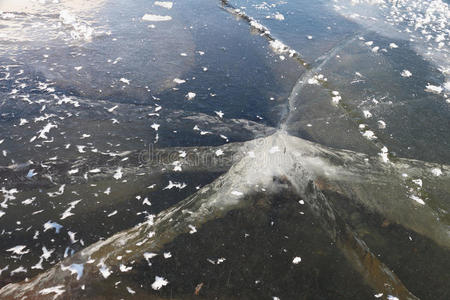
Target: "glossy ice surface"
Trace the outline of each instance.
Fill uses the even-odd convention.
[[[283,1],[205,0],[187,1],[107,0],[0,0],[0,299],[428,299],[450,299],[450,261],[450,7],[444,0],[355,0]]]

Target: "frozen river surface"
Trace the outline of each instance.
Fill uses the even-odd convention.
[[[308,1],[211,0],[161,1],[135,0],[0,0],[0,299],[432,299],[450,299],[450,30],[450,7],[446,0],[330,0]]]

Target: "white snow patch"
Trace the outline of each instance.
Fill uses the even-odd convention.
[[[410,195],[410,198],[415,201],[422,205],[425,205],[425,202],[419,197],[415,195]]]
[[[185,97],[186,97],[187,100],[192,100],[196,97],[196,93],[192,92],[188,92]]]
[[[39,291],[39,294],[44,295],[48,295],[54,293],[56,294],[54,298],[55,299],[61,295],[65,292],[64,285],[59,285],[52,287],[43,289]]]
[[[78,280],[82,277],[84,268],[83,264],[73,264],[69,266],[63,266],[61,263],[61,268],[63,271],[68,270],[72,273],[70,274],[77,274],[77,280]]]
[[[59,233],[61,228],[63,228],[63,226],[55,222],[49,221],[48,221],[43,225],[44,227],[44,232],[45,232],[50,229],[55,229],[55,232],[58,233]]]
[[[122,168],[120,167],[114,172],[116,173],[112,176],[117,180],[121,179],[123,175],[122,170]]]
[[[412,74],[408,69],[407,71],[406,69],[402,71],[401,74],[402,77],[411,77],[412,75]]]
[[[154,4],[161,7],[168,9],[171,9],[173,6],[173,2],[167,1],[155,1]]]
[[[443,173],[441,169],[437,168],[433,168],[431,171],[431,173],[435,176],[441,176]]]
[[[390,43],[389,46],[391,49],[395,49],[398,48],[398,45],[394,43]]]
[[[12,252],[14,254],[21,255],[29,253],[30,251],[28,248],[27,250],[25,245],[19,245],[17,246],[16,246],[6,250],[8,252]]]
[[[363,110],[363,114],[365,118],[371,118],[372,116],[372,114],[367,110]]]
[[[169,282],[165,279],[163,277],[155,276],[155,280],[153,284],[152,282],[152,288],[155,290],[159,290],[164,286],[166,286]]]
[[[299,257],[294,257],[293,261],[292,262],[293,264],[297,264],[301,262],[301,258]]]
[[[172,82],[175,82],[177,84],[182,84],[186,82],[187,81],[182,79],[176,78],[172,80],[174,81]]]
[[[172,17],[170,16],[165,16],[150,14],[145,14],[142,18],[143,21],[148,21],[157,22],[164,21],[168,21],[172,20]]]
[[[437,86],[429,84],[426,87],[425,91],[433,93],[440,94],[442,92],[443,88],[441,86]]]

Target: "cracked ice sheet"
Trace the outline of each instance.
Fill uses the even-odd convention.
[[[0,23],[4,26],[0,36],[0,40],[21,41],[28,44],[40,41],[42,34],[46,34],[46,38],[59,39],[63,35],[67,38],[73,38],[77,39],[85,37],[86,32],[90,34],[94,31],[87,20],[92,20],[96,15],[98,11],[104,4],[104,0],[89,1],[85,0],[53,1],[35,1],[20,0],[16,1],[2,1],[0,4],[0,12],[5,12],[6,17],[0,18]],[[5,47],[0,47],[0,51],[8,51],[10,55],[21,48],[15,48],[13,43]],[[33,22],[35,26],[29,27],[28,31],[21,30],[21,27],[29,23]],[[72,22],[64,22],[64,16],[70,16]],[[47,15],[48,12],[53,12],[54,17]]]
[[[313,73],[322,74],[327,78],[326,87],[319,85],[298,84],[299,89],[295,90],[291,98],[294,109],[304,113],[294,113],[288,126],[291,133],[301,136],[310,136],[315,140],[331,146],[370,153],[380,152],[383,147],[387,148],[390,154],[401,156],[445,163],[450,159],[446,140],[450,139],[450,134],[440,129],[447,127],[449,115],[448,105],[443,95],[429,93],[424,90],[431,78],[438,76],[434,67],[406,47],[390,48],[391,41],[376,34],[365,35],[357,35],[335,53],[329,53],[329,60],[319,69],[313,69]],[[375,53],[371,50],[374,44],[367,45],[368,40],[387,50]],[[404,77],[399,73],[406,69],[411,70],[413,77]],[[340,98],[337,103],[333,100],[337,92]],[[371,133],[378,138],[365,139]],[[431,143],[434,151],[427,151]]]
[[[133,20],[133,15],[142,3],[129,6],[120,13],[128,13],[130,26],[137,25],[136,29],[129,31],[121,26],[121,22],[100,22],[96,21],[94,26],[92,22],[100,11],[104,17],[113,20],[117,19],[117,10],[111,9],[109,3],[102,1],[61,1],[57,5],[48,0],[46,4],[40,4],[36,1],[36,6],[43,6],[46,13],[53,12],[40,19],[22,20],[23,17],[5,20],[0,20],[19,30],[24,26],[22,22],[33,22],[37,25],[32,28],[31,39],[26,47],[20,47],[17,53],[12,51],[16,46],[15,40],[9,40],[6,50],[11,58],[20,56],[20,61],[31,63],[38,72],[53,80],[57,79],[58,84],[65,88],[71,88],[75,85],[84,90],[84,94],[100,96],[124,92],[119,84],[111,87],[115,75],[120,78],[119,74],[129,73],[129,66],[134,65],[133,70],[139,69],[140,76],[129,78],[134,85],[138,85],[140,89],[129,89],[128,94],[134,93],[142,98],[146,90],[145,86],[150,83],[152,89],[164,89],[169,86],[168,81],[169,77],[187,70],[192,62],[194,57],[182,58],[173,55],[178,48],[193,52],[194,46],[190,33],[183,29],[185,25],[181,20],[175,20],[166,26],[161,26],[151,32],[152,39],[165,39],[165,43],[152,43],[148,42],[139,49],[145,49],[145,53],[156,59],[150,59],[137,62],[138,55],[131,55],[130,46],[133,42],[141,37],[150,34],[147,25],[137,20]],[[115,49],[107,54],[103,53],[91,52],[82,54],[83,49],[75,47],[90,44],[97,49]],[[47,41],[46,45],[42,48],[41,38],[52,36],[47,31],[54,27],[56,37]],[[175,18],[179,11],[172,8],[171,13]],[[5,35],[5,39],[19,36],[16,34]],[[105,67],[101,70],[92,66],[101,64]],[[95,12],[92,16],[87,13],[90,9]],[[75,49],[70,49],[67,45],[74,45]],[[86,2],[95,4],[85,6]],[[146,7],[151,8],[151,2]],[[36,62],[36,57],[42,58]],[[74,73],[74,67],[79,71]],[[83,7],[85,12],[78,9]],[[110,15],[105,15],[107,11]]]
[[[195,51],[195,55],[199,55],[196,59],[200,57],[207,59],[201,62],[201,65],[198,66],[202,73],[182,74],[172,74],[170,79],[179,77],[187,79],[187,81],[177,88],[181,89],[184,84],[191,84],[187,86],[185,91],[180,90],[180,94],[179,95],[175,92],[169,91],[166,93],[161,93],[161,95],[155,95],[160,96],[159,100],[149,97],[148,90],[144,88],[134,94],[135,88],[133,91],[127,90],[128,86],[133,84],[137,81],[129,76],[129,74],[114,74],[119,76],[114,76],[108,84],[120,84],[115,87],[115,91],[112,87],[111,90],[107,91],[105,98],[109,99],[111,95],[123,99],[117,96],[128,95],[128,99],[127,97],[124,102],[133,101],[138,104],[147,106],[149,105],[147,101],[150,99],[151,107],[155,103],[160,103],[163,107],[161,111],[156,111],[156,104],[150,112],[150,109],[147,111],[141,107],[137,106],[134,110],[132,109],[123,108],[123,106],[133,106],[131,105],[123,105],[123,103],[119,103],[119,106],[111,111],[108,111],[113,107],[115,107],[115,103],[106,102],[102,103],[101,107],[92,105],[97,101],[90,102],[87,106],[80,108],[76,107],[69,102],[65,103],[62,103],[61,108],[58,112],[60,113],[51,119],[53,121],[58,122],[59,127],[51,130],[48,135],[48,140],[55,139],[52,143],[45,147],[43,142],[39,144],[46,148],[35,149],[41,150],[38,154],[33,151],[28,150],[28,144],[25,143],[26,147],[19,147],[28,155],[23,155],[22,157],[31,159],[35,160],[41,155],[45,155],[46,160],[51,161],[50,158],[54,158],[55,156],[59,156],[54,161],[58,162],[63,156],[64,158],[64,153],[69,152],[68,156],[72,155],[75,156],[79,155],[86,160],[82,166],[87,166],[86,170],[83,171],[80,167],[80,176],[89,169],[93,169],[98,167],[97,163],[103,159],[98,159],[98,156],[94,153],[110,151],[117,152],[122,152],[119,150],[128,150],[131,148],[136,148],[141,149],[133,146],[137,145],[141,146],[145,143],[133,142],[127,141],[127,138],[130,138],[130,132],[133,132],[133,138],[142,139],[148,134],[154,130],[150,126],[155,122],[159,124],[163,124],[160,120],[151,118],[149,121],[144,118],[140,119],[139,118],[146,115],[150,113],[157,113],[161,114],[162,118],[161,119],[165,118],[164,112],[167,107],[172,108],[169,106],[177,106],[181,102],[177,102],[178,96],[180,95],[183,102],[184,102],[184,95],[189,91],[195,91],[197,96],[194,101],[195,102],[188,104],[192,106],[181,106],[183,109],[188,110],[197,111],[202,109],[206,110],[204,112],[210,117],[200,118],[194,116],[190,119],[189,126],[185,126],[190,129],[195,126],[190,126],[192,122],[199,126],[202,130],[211,132],[215,133],[210,126],[215,126],[220,129],[220,123],[217,123],[214,118],[216,118],[214,111],[225,111],[226,118],[235,116],[240,114],[240,110],[244,110],[244,116],[246,113],[248,118],[252,117],[256,119],[254,115],[260,115],[262,111],[259,111],[261,103],[261,99],[270,99],[270,97],[265,97],[270,93],[259,93],[259,91],[264,89],[261,86],[260,82],[272,82],[272,75],[265,77],[258,73],[265,74],[271,74],[271,68],[264,68],[264,72],[260,72],[260,71],[252,73],[253,72],[246,73],[241,76],[240,71],[236,73],[232,71],[232,68],[228,68],[228,64],[225,64],[225,67],[221,68],[211,68],[211,64],[217,61],[218,54],[223,58],[227,58],[230,63],[238,65],[246,70],[252,70],[255,68],[249,68],[243,67],[243,61],[245,61],[241,56],[242,48],[249,49],[251,45],[253,48],[255,43],[260,46],[267,45],[264,41],[261,41],[259,37],[254,37],[248,41],[246,37],[243,42],[241,38],[241,43],[238,47],[233,48],[234,42],[237,36],[243,36],[248,37],[242,33],[248,34],[248,28],[242,25],[246,23],[241,23],[241,26],[234,26],[232,31],[236,30],[236,35],[230,35],[226,37],[219,43],[211,45],[208,49],[208,43],[212,43],[210,39],[200,39],[199,43],[201,47],[198,49],[203,49],[201,50]],[[73,222],[69,224],[63,223],[64,227],[61,231],[60,235],[64,235],[67,239],[67,235],[66,233],[74,231],[78,233],[76,238],[80,238],[80,232],[87,231],[85,227],[77,228],[72,228],[78,223],[83,223],[82,219],[86,221],[84,223],[89,224],[90,219],[94,219],[93,216],[98,217],[99,215],[105,218],[109,216],[112,220],[109,224],[117,223],[117,220],[120,220],[120,226],[127,226],[130,225],[123,220],[131,222],[141,221],[146,214],[144,211],[133,211],[130,213],[141,213],[139,217],[133,216],[133,218],[128,215],[121,215],[118,213],[114,215],[110,216],[110,213],[116,211],[126,211],[127,208],[131,207],[135,207],[136,203],[144,203],[146,197],[142,195],[137,196],[142,196],[138,199],[135,194],[129,197],[124,197],[123,201],[130,201],[129,206],[125,205],[117,207],[107,207],[108,203],[112,202],[122,196],[121,192],[125,190],[128,192],[139,190],[139,191],[143,190],[142,187],[146,188],[152,186],[157,183],[152,183],[146,182],[145,185],[142,182],[138,183],[132,181],[125,176],[121,178],[119,178],[121,182],[117,182],[116,179],[109,181],[108,180],[99,182],[98,178],[93,177],[91,181],[91,177],[96,175],[88,174],[88,180],[86,184],[71,190],[79,194],[69,194],[69,190],[68,188],[62,196],[66,199],[57,199],[60,201],[68,201],[69,195],[74,198],[69,201],[74,201],[81,198],[84,199],[94,199],[94,201],[83,201],[83,203],[87,202],[89,206],[92,205],[90,209],[83,210],[82,203],[73,210],[74,216],[67,218],[67,221]],[[23,237],[24,241],[26,239],[31,240],[37,234],[33,231],[38,227],[26,231],[32,223],[26,223],[25,220],[20,220],[21,224],[16,224],[17,220],[12,218],[18,215],[17,211],[18,212],[22,212],[20,207],[16,207],[16,214],[10,215],[11,211],[8,211],[8,215],[3,216],[3,219],[9,215],[11,216],[5,222],[13,226],[9,229],[12,232],[17,229],[15,233],[16,237]],[[47,215],[52,213],[54,209],[59,209],[58,216],[64,212],[67,207],[66,203],[60,203],[65,205],[55,208],[49,205],[45,210],[37,214],[35,218],[43,219],[39,223],[38,219],[31,219],[31,221],[40,226],[50,219]],[[220,95],[224,91],[230,91],[230,86],[223,87],[222,84],[224,81],[220,80],[216,80],[221,83],[214,86],[212,81],[214,81],[218,78],[213,76],[211,81],[211,74],[214,70],[224,74],[230,75],[228,78],[228,76],[223,80],[231,80],[227,83],[231,86],[231,88],[237,84],[237,88],[232,89],[231,92]],[[96,232],[97,235],[94,237],[82,237],[85,241],[87,245],[99,238],[108,236],[116,230],[120,230],[120,227],[111,227],[105,226],[105,232]],[[47,122],[40,121],[35,123],[33,120],[35,118],[28,118],[31,124],[24,124],[24,126],[32,126],[32,124],[36,123],[36,127],[24,127],[18,131],[18,134],[15,134],[15,137],[21,137],[21,130],[29,129],[33,129],[33,133],[42,128]],[[272,55],[274,54],[268,50],[267,52],[259,50],[252,52],[253,54],[251,55],[247,55],[251,58],[246,58],[247,61],[251,60],[251,62],[244,66],[260,65],[258,64],[262,61],[259,59],[250,60],[256,55],[253,55],[254,54],[259,54],[255,57],[259,57],[259,55],[264,55],[268,53]],[[31,108],[39,112],[37,117],[47,117],[43,115],[43,114],[52,110],[50,103],[41,103],[35,107]],[[45,233],[41,232],[37,237],[41,242],[48,241],[57,237],[53,230],[49,230]],[[113,66],[117,66],[124,63],[124,59],[118,56],[115,56],[104,61],[109,63]],[[11,158],[16,151],[14,151],[15,149],[11,147],[11,141],[6,137],[8,140],[2,145],[12,152],[8,154],[8,158],[5,160],[9,163],[12,163]],[[193,142],[194,138],[193,136],[187,135],[183,133],[179,139],[175,141],[177,142],[184,143]],[[173,133],[174,128],[170,126],[170,122],[175,122],[175,120],[168,120],[168,124],[165,126],[161,125],[158,131],[160,133],[165,130],[170,132],[171,129]],[[154,187],[160,189],[164,188],[169,180],[161,180],[159,183],[157,178],[154,180],[159,184]],[[66,117],[66,113],[77,114],[70,121],[66,123],[59,118]],[[24,96],[29,90],[25,87],[21,88],[21,84],[19,84],[13,88],[18,90],[22,89],[21,96]],[[205,141],[205,138],[209,138],[210,135],[205,135],[203,136],[199,134],[198,139],[194,141],[196,143],[202,143],[202,141]],[[209,68],[207,73],[205,73],[205,77],[199,77],[199,74],[203,74],[203,68],[200,69],[206,62]],[[192,188],[191,193],[196,187],[202,183],[202,181],[198,182],[200,183],[188,182],[188,188]],[[75,145],[83,145],[86,152],[82,153],[78,153],[75,149]],[[111,124],[118,125],[110,121],[113,116],[117,120],[119,125],[123,124],[118,128],[111,127]],[[33,211],[26,211],[28,212],[27,216],[30,216],[33,212],[41,211],[42,207],[36,207],[32,206]],[[60,245],[63,246],[58,252],[60,256],[64,255],[66,249],[62,242]],[[85,85],[79,85],[82,86],[80,94],[88,94],[93,92],[89,90],[85,91],[84,89]],[[103,193],[111,186],[111,193],[115,195],[113,197]],[[18,100],[23,102],[25,105],[29,105],[25,97],[19,97]],[[184,178],[176,178],[178,179],[171,178],[173,182],[185,182]],[[181,59],[186,59],[192,56],[186,49],[182,49],[183,53],[187,53],[187,56]],[[270,91],[272,94],[274,96],[281,94],[279,90],[277,89]],[[75,77],[75,75],[71,75],[64,79],[70,82],[73,79],[79,77]],[[167,198],[163,197],[162,200],[167,202],[160,206],[169,204],[168,200],[172,198],[167,195]],[[180,123],[180,128],[183,128],[182,124],[183,125],[189,123],[184,118]],[[204,19],[200,19],[199,23],[193,23],[195,29],[197,25],[202,25]],[[55,86],[60,89],[65,86],[64,83],[57,82],[59,83]],[[258,93],[242,93],[242,90],[251,91],[258,91]],[[80,52],[74,54],[82,59],[84,53]],[[157,205],[159,201],[154,201],[154,199],[150,198],[152,205]],[[52,75],[56,75],[53,73],[48,71],[47,75],[50,74],[47,78],[53,79]],[[117,73],[121,73],[125,70],[126,72],[126,67],[118,69]],[[234,104],[237,108],[225,110],[228,104],[232,108]],[[307,41],[317,41],[316,35],[313,34],[312,39]],[[32,100],[40,101],[43,96],[39,95],[37,99],[32,98]],[[358,112],[362,112],[366,107],[358,107]],[[374,111],[372,107],[369,107],[373,114],[373,116],[376,116],[376,110]],[[67,249],[67,255],[69,255],[75,249]],[[250,99],[254,102],[243,102],[242,99]],[[365,49],[371,53],[375,53],[372,48]],[[326,76],[331,80],[335,78],[335,76],[331,76],[327,74]],[[127,125],[123,125],[125,121],[131,122],[128,128]],[[279,65],[285,67],[282,63],[271,63],[277,66]],[[140,95],[139,101],[133,98],[136,95]],[[285,73],[275,73],[277,78]],[[120,81],[120,78],[128,78],[126,82]],[[102,135],[99,139],[98,133],[105,133],[106,130],[106,135]],[[65,69],[64,66],[59,65],[61,72]],[[216,137],[220,134],[225,134],[223,132],[217,131]],[[227,25],[233,26],[234,19]],[[328,96],[327,101],[331,101],[331,95],[326,95]],[[314,123],[311,128],[317,128],[318,126]],[[67,150],[65,147],[66,144],[71,144]],[[179,57],[179,52],[182,52],[177,50],[176,57]],[[84,110],[90,111],[85,114],[83,112],[79,112]],[[212,114],[213,118],[214,117],[212,122],[209,121]],[[212,32],[211,35],[217,35],[217,32]],[[200,102],[202,94],[204,102]],[[179,127],[175,129],[181,134]],[[116,90],[120,90],[120,93],[115,94]],[[8,129],[1,132],[10,132],[8,127]],[[47,152],[48,150],[52,150],[51,155]],[[118,187],[118,184],[122,184],[119,189],[115,189]],[[148,209],[138,206],[141,210]],[[236,59],[236,57],[242,58],[242,61]],[[74,66],[79,66],[78,60]],[[24,106],[26,107],[25,111],[31,107],[29,106]],[[166,138],[166,142],[168,140],[173,141],[173,139]],[[144,181],[148,179],[147,177],[142,177]],[[359,137],[360,133],[361,132],[357,131],[356,133]],[[114,161],[114,164],[121,165],[116,161]],[[218,18],[214,14],[211,18]],[[213,87],[212,92],[207,89]],[[17,270],[16,266],[10,270]],[[202,56],[199,51],[205,52]],[[250,84],[253,84],[251,90],[249,87]],[[164,140],[161,133],[161,137],[160,141]],[[209,141],[204,142],[206,144],[213,142]],[[6,76],[3,71],[1,76]],[[36,258],[35,262],[33,259],[33,264],[38,261]],[[72,70],[69,66],[66,70]],[[132,110],[133,114],[127,114]],[[104,117],[106,120],[98,120]],[[282,152],[282,149],[278,149],[278,152]],[[98,219],[100,222],[104,219],[100,218]],[[85,67],[80,70],[86,70],[86,65]],[[61,147],[56,151],[55,148],[57,147]],[[83,246],[80,241],[79,247]],[[269,107],[268,111],[273,108],[274,107]],[[52,59],[51,55],[47,59]],[[282,62],[287,63],[287,59]],[[58,72],[58,68],[55,68],[56,72]],[[17,75],[21,70],[17,70]],[[202,90],[204,92],[198,92],[198,90]],[[15,120],[18,124],[20,120]],[[236,125],[241,126],[241,122]],[[161,60],[165,61],[164,56]],[[367,73],[360,70],[363,74]],[[207,58],[209,54],[210,58],[208,60]],[[21,140],[12,140],[18,142]],[[123,182],[123,180],[128,180],[127,182]],[[161,199],[159,196],[155,199]],[[39,249],[39,255],[42,251]],[[242,44],[245,40],[247,43]],[[258,108],[257,112],[253,111]],[[288,15],[286,13],[286,21]],[[228,26],[224,26],[225,28],[229,28]],[[376,53],[382,53],[380,49],[380,51]],[[111,58],[111,62],[107,61]],[[398,75],[401,73],[397,72],[396,74]],[[83,99],[83,95],[79,97]],[[341,101],[345,101],[344,97]],[[139,126],[135,126],[139,122]],[[121,208],[125,208],[117,210],[117,208]],[[92,213],[84,213],[87,211]],[[124,160],[128,157],[123,157]],[[142,15],[140,11],[139,16]],[[176,116],[172,118],[177,119]],[[222,143],[224,141],[218,140]],[[42,60],[39,64],[43,63]],[[221,47],[224,47],[223,51]],[[47,55],[47,53],[41,53]],[[19,77],[14,79],[20,79]],[[142,95],[138,94],[142,92]],[[208,109],[204,109],[205,106]],[[64,126],[65,123],[68,126]],[[114,168],[115,171],[118,168]],[[103,176],[100,173],[99,176]],[[112,174],[109,174],[111,178]],[[34,177],[35,179],[40,177]],[[52,192],[56,192],[53,189]],[[57,206],[60,206],[59,202]],[[114,218],[120,218],[118,219],[112,219]],[[278,18],[276,21],[279,22]],[[203,40],[203,44],[200,44],[202,42]],[[417,72],[412,72],[415,74]],[[195,77],[198,79],[193,79]],[[103,109],[106,107],[108,109]],[[234,138],[230,137],[232,140]],[[203,183],[207,181],[206,179]],[[292,258],[290,256],[289,260]],[[120,41],[120,38],[117,40]],[[14,121],[14,118],[11,119]],[[148,131],[145,129],[148,128]],[[15,274],[19,275],[20,273]],[[111,44],[115,44],[111,42]],[[25,75],[21,77],[25,77]],[[130,83],[129,85],[126,83]],[[288,86],[291,84],[287,84]],[[105,117],[106,115],[109,117]],[[140,121],[136,121],[139,119]],[[389,126],[389,122],[387,125]],[[344,126],[341,128],[345,128]],[[75,248],[76,246],[72,246]],[[81,140],[79,139],[84,138]],[[67,230],[68,232],[64,231]],[[172,12],[169,13],[172,14]],[[198,31],[201,32],[201,30]],[[138,37],[141,38],[141,36]],[[230,136],[226,134],[225,135]],[[58,169],[55,170],[58,171]],[[20,201],[17,202],[20,203]],[[13,208],[13,206],[10,207]]]
[[[270,3],[266,1],[258,0],[242,1],[244,0],[231,0],[229,3],[244,12],[262,25],[268,28],[274,37],[298,52],[305,58],[307,62],[312,62],[338,44],[342,37],[354,33],[356,29],[349,26],[348,22],[337,13],[327,7],[325,2],[317,1],[275,1]]]
[[[335,10],[350,20],[359,24],[384,36],[391,38],[410,42],[413,49],[426,60],[431,62],[436,65],[441,72],[446,76],[447,82],[450,77],[450,65],[448,57],[450,54],[449,48],[445,41],[450,33],[449,26],[449,22],[450,8],[448,2],[441,0],[426,1],[408,0],[404,0],[393,3],[385,0],[375,1],[362,0],[357,2],[353,1],[337,0],[333,4]]]

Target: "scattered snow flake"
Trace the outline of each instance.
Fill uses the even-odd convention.
[[[58,297],[64,293],[65,292],[64,285],[60,285],[52,287],[43,289],[39,291],[39,294],[44,295],[48,295],[54,293],[56,294],[54,298],[54,299]]]
[[[9,265],[5,266],[4,268],[0,269],[0,275],[5,271],[7,271],[9,269]]]
[[[7,252],[11,252],[18,255],[21,255],[29,253],[30,251],[30,250],[25,248],[28,246],[23,245],[19,245],[17,246],[16,246],[6,250]]]
[[[187,100],[192,100],[196,97],[196,93],[192,92],[188,92],[185,97]]]
[[[217,264],[220,264],[226,261],[226,258],[218,258],[217,260]]]
[[[406,69],[402,71],[401,74],[402,77],[411,77],[412,75],[412,74],[408,69],[407,71]]]
[[[116,215],[118,211],[116,210],[107,215],[107,217],[110,217]]]
[[[427,84],[425,91],[437,94],[440,94],[442,92],[443,88],[441,86],[437,86],[429,84]]]
[[[121,272],[127,272],[133,269],[131,268],[133,267],[128,267],[122,264],[121,263],[119,268]]]
[[[294,257],[293,261],[292,262],[293,264],[297,264],[301,262],[301,258],[299,257]]]
[[[50,250],[49,250],[44,246],[43,245],[42,250],[43,254],[39,257],[41,257],[46,260],[48,260],[53,252],[55,251],[54,249]]]
[[[86,146],[78,145],[76,146],[80,154],[81,153],[85,153],[87,151],[83,150],[87,147]]]
[[[38,132],[39,133],[38,138],[44,139],[48,139],[47,135],[50,131],[53,128],[57,128],[58,126],[54,124],[50,123],[48,123],[45,127]]]
[[[143,203],[141,204],[151,206],[151,203],[147,197],[143,200]]]
[[[84,268],[83,264],[71,264],[71,265],[66,267],[61,264],[61,268],[63,271],[68,270],[72,273],[70,274],[77,274],[76,280],[80,280],[83,274]]]
[[[285,19],[284,15],[278,12],[274,15],[274,19],[279,20],[281,21]]]
[[[382,120],[378,120],[377,122],[379,130],[380,129],[385,129],[386,127],[386,123]]]
[[[371,118],[372,116],[372,114],[367,110],[363,110],[363,114],[365,118]]]
[[[289,47],[285,45],[285,44],[278,40],[272,40],[274,41],[270,41],[269,44],[273,51],[278,54],[282,54],[287,52],[289,51]]]
[[[159,290],[164,286],[166,286],[169,282],[165,279],[163,277],[155,276],[155,280],[153,284],[152,282],[152,288],[155,290]]]
[[[10,274],[12,277],[14,274],[21,273],[26,273],[27,271],[27,269],[22,266],[21,266],[17,268],[16,269],[11,271]]]
[[[390,43],[389,46],[391,49],[395,49],[398,48],[398,45],[394,43]]]
[[[219,116],[221,118],[223,118],[224,114],[222,111],[214,111],[218,117]]]
[[[42,264],[44,260],[42,259],[44,258],[40,258],[39,262],[32,266],[31,265],[31,269],[34,269],[43,270],[43,268]]]
[[[431,171],[431,173],[435,176],[441,176],[443,173],[441,169],[437,168],[433,168]]]
[[[112,274],[112,273],[108,267],[107,269],[107,267],[103,262],[98,265],[100,267],[99,270],[102,276],[106,279]]]
[[[182,189],[186,187],[187,185],[184,183],[180,183],[169,181],[168,187],[167,185],[163,190],[175,188]]]
[[[318,82],[317,78],[313,77],[314,78],[309,78],[307,81],[308,84],[313,85],[317,85],[319,84],[319,80]]]
[[[151,264],[150,259],[158,255],[155,253],[147,252],[146,251],[143,255],[148,264],[151,266]]]
[[[173,79],[173,83],[174,82],[177,84],[182,84],[186,82],[186,80],[178,79],[180,78],[177,78]]]
[[[116,105],[112,107],[108,109],[106,110],[111,113],[118,108],[118,105]]]
[[[332,97],[332,102],[335,104],[339,104],[339,103],[342,99],[343,98],[339,95],[336,95]]]
[[[155,1],[154,4],[161,7],[168,9],[171,9],[173,6],[173,2],[167,1]]]
[[[190,230],[189,233],[192,234],[196,233],[197,231],[195,226],[189,224],[188,226]]]
[[[410,195],[410,198],[418,203],[422,205],[425,205],[425,202],[419,197],[415,195]]]
[[[153,123],[151,126],[151,129],[152,127],[155,131],[159,131],[158,130],[160,126],[160,124]]]
[[[117,180],[121,179],[123,175],[122,170],[122,168],[120,167],[114,172],[116,173],[112,176]]]
[[[420,179],[413,179],[412,182],[421,187],[422,187],[423,183],[424,182]]]
[[[382,146],[384,147],[382,148],[380,153],[379,154],[379,155],[384,163],[390,162],[389,161],[388,154],[388,150],[386,146]]]
[[[120,78],[119,81],[124,83],[128,85],[130,84],[130,80],[129,80],[125,78]]]
[[[34,172],[36,170],[34,169],[30,169],[26,176],[27,178],[31,178],[36,175],[38,174]]]
[[[61,228],[63,228],[63,226],[55,222],[49,221],[48,221],[43,225],[44,227],[44,232],[45,232],[50,229],[55,229],[55,232],[58,233],[59,233]]]
[[[374,133],[373,131],[369,130],[368,130],[364,132],[363,135],[366,138],[370,140],[376,139],[377,138]]]
[[[227,138],[226,136],[221,134],[220,137],[226,141],[227,142],[229,142],[228,136]]]
[[[68,174],[71,175],[75,174],[79,172],[79,169],[75,168],[77,169],[72,169],[68,171]]]
[[[68,231],[68,234],[72,244],[78,241],[78,240],[75,239],[76,232],[74,232]]]

